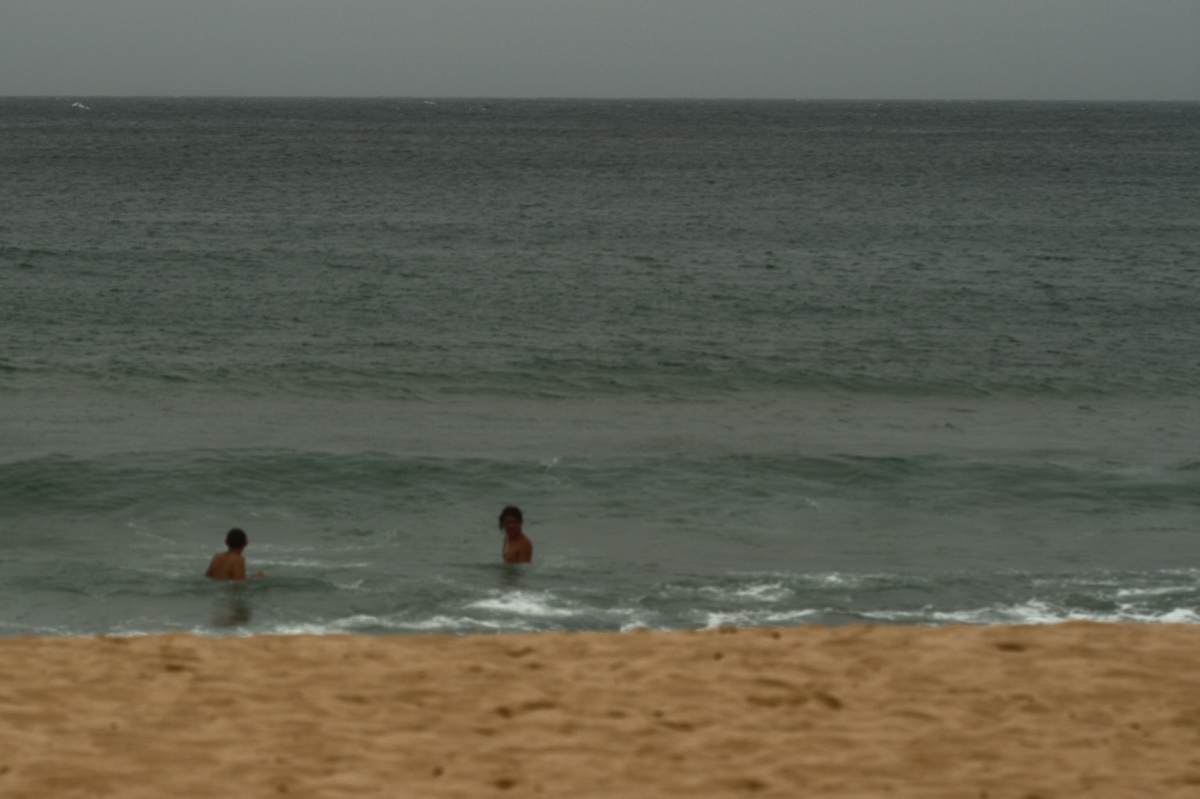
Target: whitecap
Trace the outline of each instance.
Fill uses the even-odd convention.
[[[524,592],[511,592],[470,603],[467,607],[477,609],[510,613],[521,616],[556,617],[560,618],[578,615],[577,611],[568,608],[556,607],[552,604],[553,595]]]

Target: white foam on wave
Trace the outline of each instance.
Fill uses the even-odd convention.
[[[1181,623],[1196,624],[1200,623],[1200,614],[1194,610],[1189,608],[1178,608],[1161,615],[1158,620],[1164,623]]]
[[[557,607],[553,604],[554,596],[548,593],[512,592],[475,601],[466,606],[471,609],[495,611],[522,616],[550,618],[565,618],[579,615],[579,610],[562,607]]]
[[[487,631],[492,632],[531,631],[535,629],[532,625],[519,623],[491,621],[474,618],[439,615],[419,620],[399,623],[398,629],[421,632],[468,632]]]
[[[760,602],[777,602],[785,599],[795,594],[792,590],[779,583],[759,583],[731,588],[716,586],[706,586],[699,589],[700,593],[713,596],[723,600],[736,599]]]
[[[898,576],[893,574],[870,573],[824,572],[822,573],[808,573],[777,575],[794,583],[799,583],[806,587],[814,587],[820,589],[852,589],[875,583],[883,583],[895,581]],[[913,579],[910,575],[905,579]]]
[[[741,598],[764,602],[778,602],[791,596],[795,593],[785,586],[776,583],[753,585],[733,591],[732,595]]]
[[[273,626],[268,632],[275,635],[315,635],[346,634],[346,630],[339,628],[335,625],[310,623],[286,623]],[[257,631],[246,630],[241,634],[248,635],[256,634]]]
[[[372,565],[366,562],[358,563],[342,563],[304,559],[280,560],[257,558],[255,564],[267,567],[319,568],[324,569],[365,569]]]
[[[798,624],[809,620],[814,616],[820,615],[821,611],[810,609],[802,609],[786,612],[757,612],[753,611],[735,612],[712,612],[705,614],[704,629],[715,629],[728,626],[749,627]]]
[[[1020,604],[949,611],[937,611],[926,609],[911,611],[875,611],[862,613],[863,618],[886,622],[930,625],[955,624],[987,625],[1002,624],[1054,624],[1072,621],[1087,621],[1117,623],[1200,623],[1200,613],[1186,607],[1152,613],[1141,611],[1130,605],[1123,605],[1113,612],[1097,612],[1057,607],[1036,599]]]
[[[637,619],[621,625],[618,628],[620,632],[629,632],[637,630],[664,630],[668,628],[656,628],[640,619]]]
[[[1123,599],[1127,598],[1150,597],[1184,593],[1192,594],[1196,591],[1196,586],[1165,586],[1167,587],[1147,588],[1127,588],[1118,590],[1115,595],[1119,598]]]
[[[1032,600],[1021,604],[946,611],[938,611],[927,608],[909,611],[869,611],[862,614],[864,618],[891,622],[932,625],[949,624],[971,624],[976,625],[999,624],[1047,624],[1092,617],[1070,612],[1038,600]]]
[[[517,623],[507,620],[503,622],[445,615],[438,615],[420,619],[409,619],[402,616],[377,616],[365,614],[359,614],[323,623],[287,623],[275,625],[266,633],[282,635],[324,635],[355,634],[370,631],[385,631],[391,633],[422,632],[438,632],[453,633],[476,632],[529,631],[535,629],[532,625]],[[244,634],[254,634],[249,630]]]

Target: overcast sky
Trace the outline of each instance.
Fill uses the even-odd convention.
[[[136,95],[915,99],[1200,100],[1200,0],[0,0],[0,95]]]

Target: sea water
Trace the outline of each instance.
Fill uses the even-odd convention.
[[[513,631],[903,622],[1200,621],[1200,104],[501,101],[16,98],[0,100],[0,634]],[[200,576],[233,525],[249,532],[248,563],[268,576],[234,586]],[[531,566],[502,565],[498,511],[517,503],[536,551]]]

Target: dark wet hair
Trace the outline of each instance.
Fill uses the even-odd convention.
[[[515,506],[509,505],[503,509],[499,517],[499,526],[503,527],[504,518],[511,516],[516,518],[519,523],[523,523],[523,516],[521,510]]]
[[[227,534],[225,540],[225,545],[231,549],[243,549],[247,544],[247,535],[241,528],[233,528]]]

